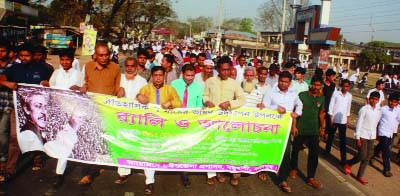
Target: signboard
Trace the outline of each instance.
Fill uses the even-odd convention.
[[[85,29],[84,32],[83,42],[82,49],[82,55],[85,56],[89,56],[94,54],[95,50],[96,41],[97,37],[97,31],[89,29]]]

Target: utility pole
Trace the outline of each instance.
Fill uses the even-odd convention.
[[[189,39],[191,43],[192,33],[192,22],[190,22],[189,25],[190,29],[188,30],[190,31],[189,34]]]
[[[344,41],[344,37],[343,36],[340,44],[339,55],[339,67],[342,63],[342,56],[341,55],[343,46],[345,39]]]
[[[374,41],[374,37],[375,29],[372,23],[373,15],[371,15],[370,20],[370,24],[369,25],[371,28],[371,34],[372,32],[371,37],[371,42]]]
[[[285,29],[286,15],[286,0],[283,0],[282,13],[282,21],[281,25],[280,40],[280,46],[279,50],[278,63],[281,64],[283,63],[283,53],[284,49],[283,38],[283,33]]]
[[[217,41],[216,46],[217,48],[215,49],[219,52],[220,52],[221,44],[221,40],[222,36],[221,32],[222,16],[222,0],[219,0],[219,10],[218,25]]]
[[[258,56],[258,48],[259,36],[259,32],[257,32],[256,35],[256,52],[255,50],[256,56]]]

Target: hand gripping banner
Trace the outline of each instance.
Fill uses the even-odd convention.
[[[51,157],[92,164],[106,165],[140,169],[154,169],[164,171],[204,171],[256,173],[262,171],[278,172],[290,132],[291,119],[289,114],[279,114],[275,111],[250,108],[242,108],[230,111],[225,111],[217,109],[183,109],[165,110],[156,105],[142,105],[135,101],[97,94],[84,94],[72,91],[54,89],[28,85],[20,85],[14,96],[16,108],[18,142],[23,153],[30,151],[44,151]]]

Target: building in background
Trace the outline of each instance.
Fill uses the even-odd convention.
[[[11,41],[14,45],[26,40],[26,39],[30,39],[29,32],[29,18],[38,16],[38,10],[31,7],[27,6],[17,3],[4,0],[0,0],[0,36],[5,39]]]

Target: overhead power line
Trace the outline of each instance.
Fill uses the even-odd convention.
[[[369,16],[361,16],[363,17],[359,17],[347,18],[338,20],[334,20],[334,19],[333,17],[332,22],[334,21],[335,22],[343,21],[354,20],[355,18],[360,19],[368,19],[371,17]],[[390,16],[396,16],[400,14],[398,13],[394,13],[392,14],[386,14],[382,15],[374,16],[374,20],[376,18],[380,18]]]
[[[361,16],[369,15],[372,13],[359,13],[350,15],[338,14],[335,12],[333,12],[331,13],[332,17],[335,17],[335,19],[344,19],[355,18]],[[389,10],[385,10],[384,13],[387,14],[397,13],[398,15],[398,11],[400,8],[396,8],[398,9]]]
[[[340,9],[339,13],[342,12],[347,12],[357,10],[357,11],[368,8],[375,8],[382,7],[386,7],[388,6],[393,7],[393,3],[389,3],[383,4],[382,3],[378,5],[370,5],[362,7],[355,6],[350,8],[351,9],[345,9],[347,8]]]
[[[350,7],[351,7],[355,6],[354,7],[358,6],[360,2],[358,1],[351,1],[355,3],[354,4],[350,4],[338,6],[335,6],[339,4],[334,3],[336,4],[332,4],[332,8],[335,9],[342,9]],[[378,5],[384,3],[389,3],[387,2],[395,3],[398,1],[396,0],[390,0],[388,1],[380,1],[371,3],[368,5]]]
[[[364,24],[352,24],[340,26],[341,28],[344,27],[351,27],[362,26],[371,25],[371,23],[366,23]],[[399,23],[400,23],[400,21],[393,21],[389,22],[380,22],[372,23],[372,25],[388,24]]]
[[[386,29],[378,30],[374,30],[374,32],[386,32],[396,31],[400,31],[400,27],[399,29]],[[358,32],[356,33],[369,32],[373,32],[372,30],[368,30],[364,31],[345,31],[341,33],[354,33]]]

